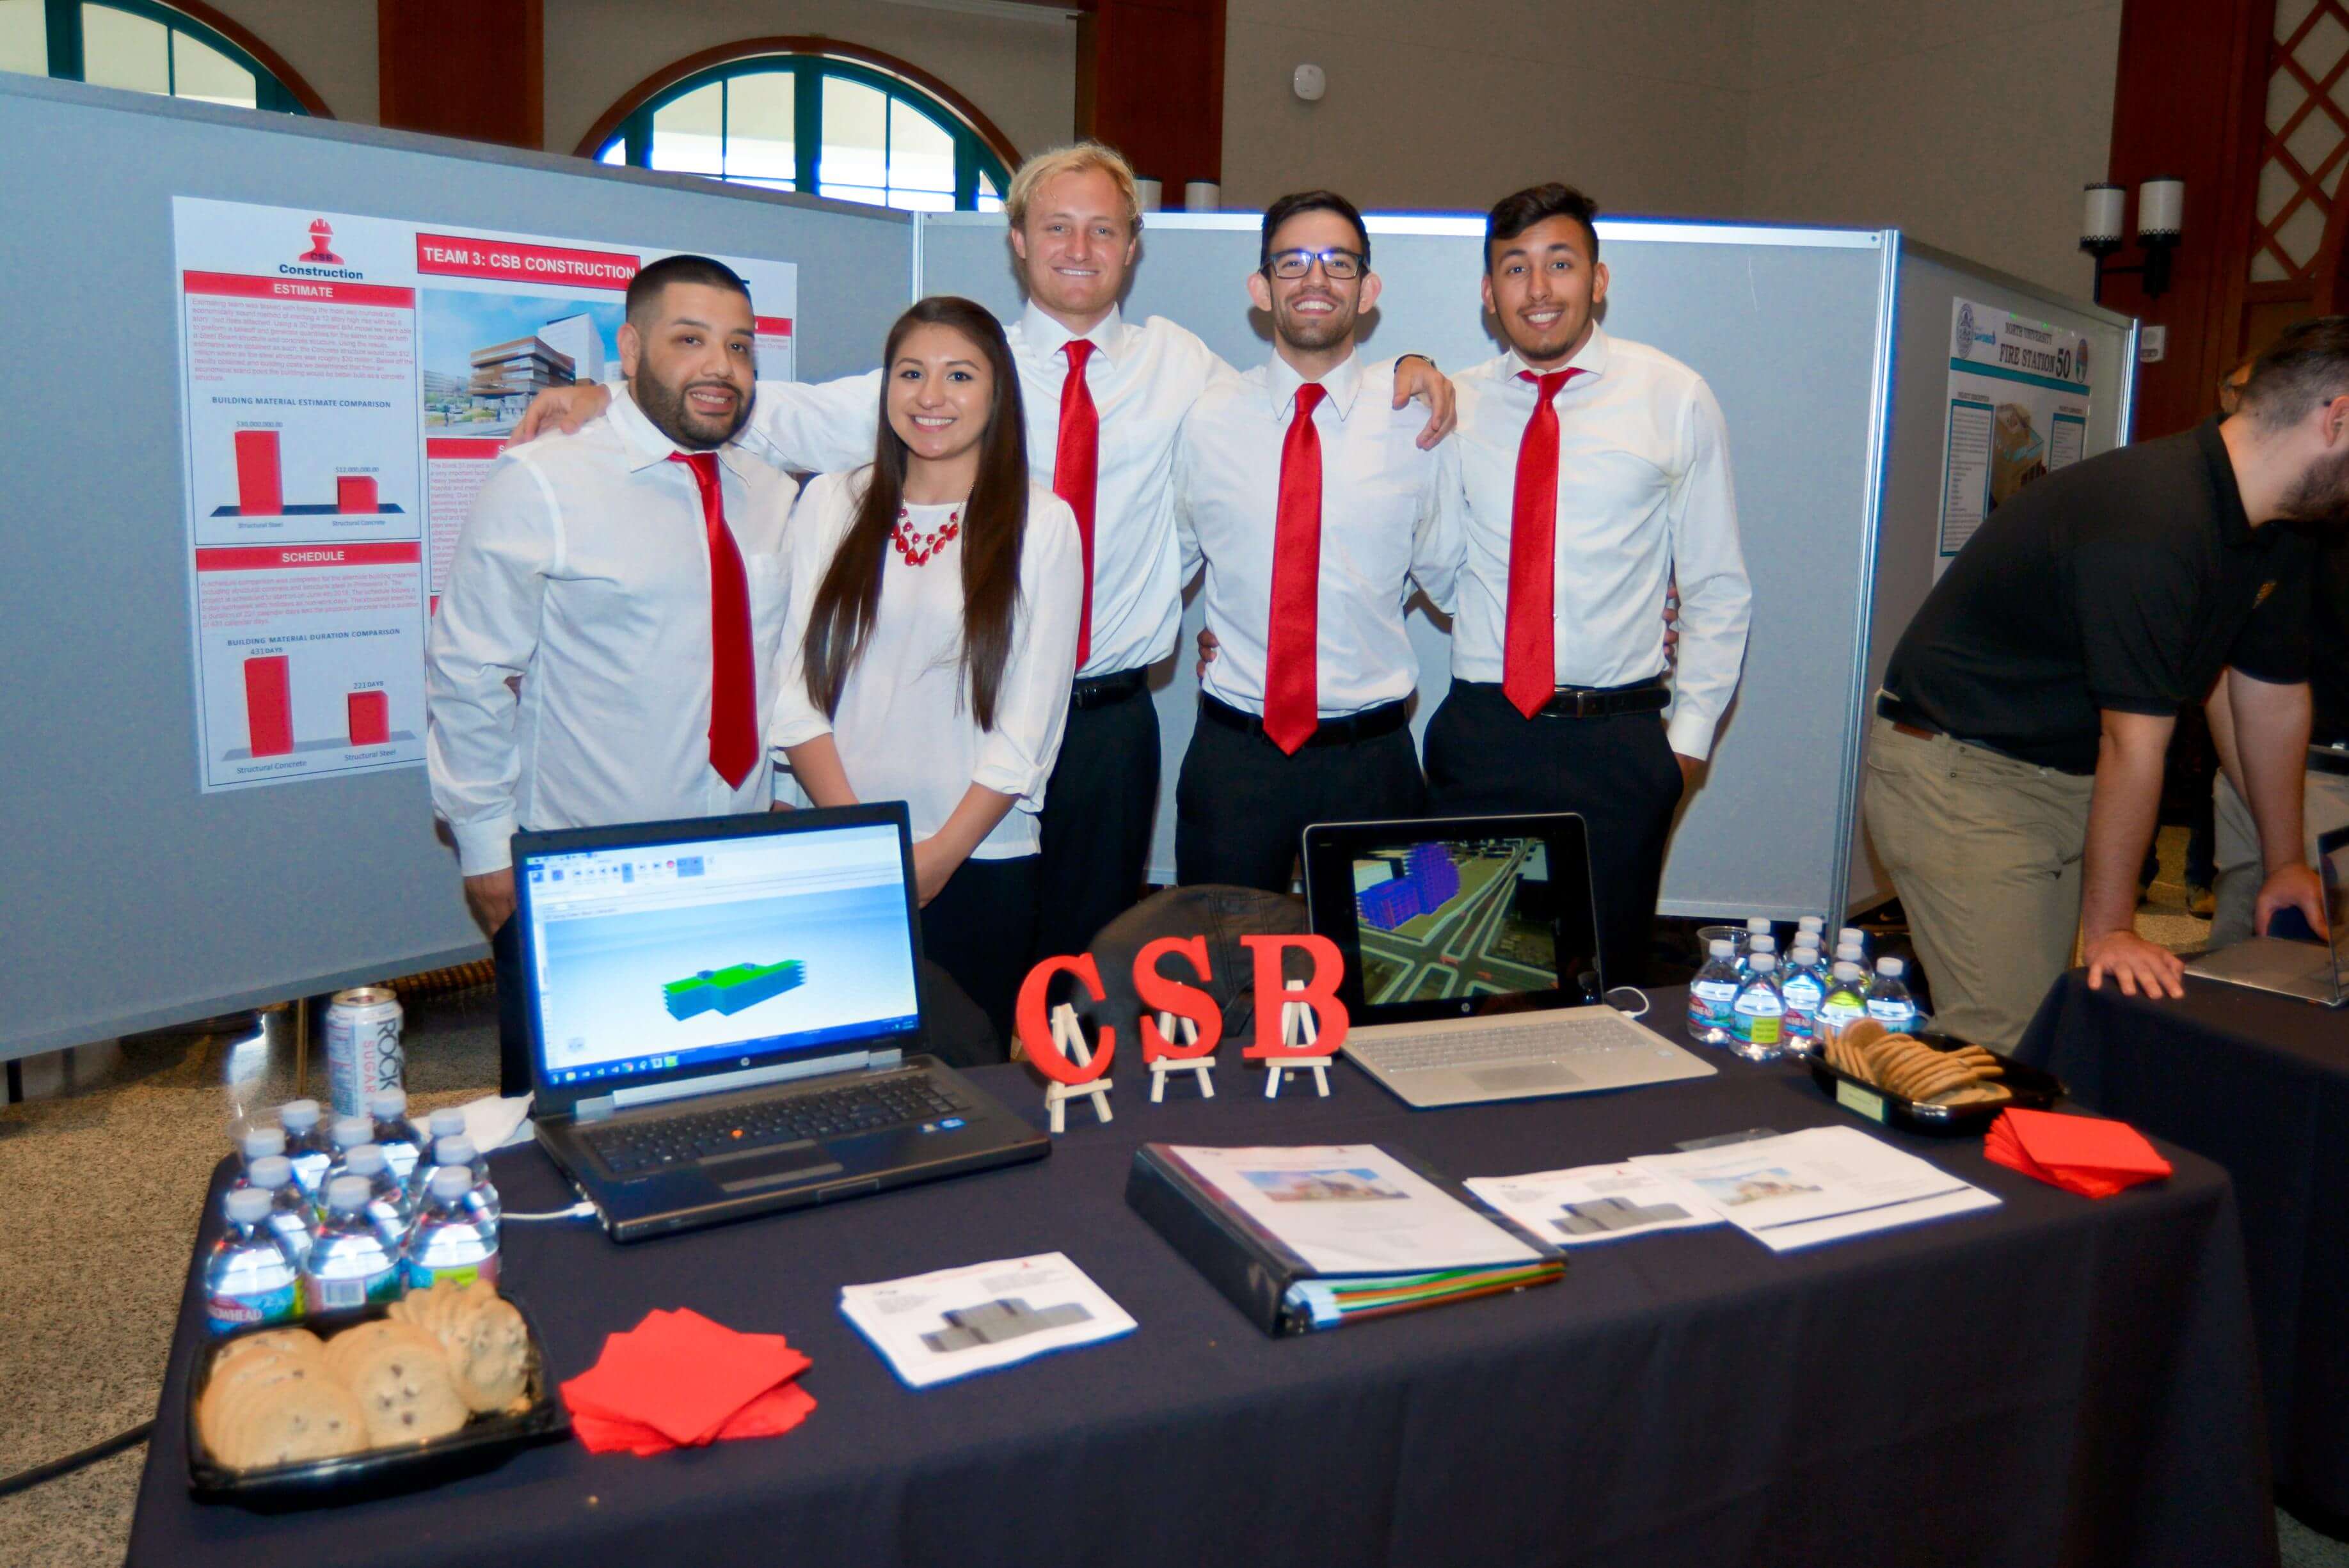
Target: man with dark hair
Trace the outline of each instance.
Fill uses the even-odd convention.
[[[508,449],[482,486],[460,539],[427,643],[428,763],[435,807],[455,837],[468,903],[505,966],[519,961],[510,841],[514,832],[766,810],[773,787],[761,727],[785,602],[779,552],[794,488],[788,477],[738,445],[753,397],[754,320],[748,288],[726,267],[702,257],[674,257],[652,263],[633,283],[616,343],[626,387],[574,435]],[[502,1015],[505,1093],[527,1088],[522,1019]]]
[[[1608,287],[1588,196],[1556,182],[1506,196],[1488,214],[1484,299],[1510,352],[1458,376],[1457,484],[1447,487],[1464,546],[1453,644],[1453,687],[1426,731],[1425,759],[1433,810],[1445,815],[1571,810],[1589,821],[1603,968],[1609,984],[1636,983],[1643,974],[1671,823],[1682,795],[1708,752],[1742,668],[1751,596],[1739,541],[1725,431],[1718,405],[1700,375],[1653,348],[1609,336],[1598,322]],[[1678,576],[1678,668],[1666,655],[1665,603]]]
[[[2295,325],[2254,366],[2236,417],[2102,455],[2045,477],[2009,500],[1967,542],[1903,635],[1888,669],[1868,747],[1865,807],[1869,832],[1899,892],[1945,1031],[1999,1048],[2012,1047],[2078,943],[2093,987],[2111,975],[2127,994],[2181,995],[2182,961],[2134,932],[2135,872],[2156,824],[2168,743],[2178,711],[2225,681],[2235,774],[2255,820],[2265,870],[2254,922],[2289,904],[2323,928],[2319,883],[2302,856],[2301,779],[2311,723],[2307,623],[2314,542],[2291,524],[2331,519],[2349,506],[2349,316]]]
[[[1177,784],[1176,865],[1180,882],[1239,884],[1286,893],[1308,823],[1421,815],[1426,794],[1407,718],[1417,674],[1402,609],[1413,581],[1448,609],[1458,555],[1437,506],[1439,456],[1414,444],[1422,420],[1394,408],[1394,364],[1363,365],[1354,343],[1360,314],[1375,306],[1381,283],[1370,269],[1371,239],[1355,207],[1334,191],[1314,191],[1280,197],[1264,216],[1259,269],[1246,281],[1252,304],[1272,319],[1275,355],[1261,367],[1213,380],[1189,410],[1174,451],[1174,496],[1185,582],[1205,564],[1204,610],[1216,655],[1203,672],[1197,719]]]

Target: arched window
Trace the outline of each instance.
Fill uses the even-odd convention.
[[[265,45],[208,6],[163,5],[153,0],[0,0],[0,68],[235,107],[326,117],[325,104]]]
[[[909,210],[999,210],[1016,153],[984,116],[944,84],[904,62],[822,39],[760,39],[689,59],[647,79],[601,120],[578,150],[608,164],[636,166]]]

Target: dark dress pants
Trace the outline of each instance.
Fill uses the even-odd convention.
[[[1040,818],[1043,910],[1037,930],[1034,957],[1083,954],[1097,932],[1141,897],[1155,816],[1160,770],[1160,734],[1152,696],[1146,686],[1096,707],[1071,707],[1061,748],[1049,782]]]
[[[1684,785],[1659,713],[1638,713],[1592,718],[1524,717],[1509,703],[1497,684],[1455,682],[1425,733],[1425,758],[1433,815],[1444,816],[1559,811],[1579,812],[1588,823],[1601,960],[1608,985],[1643,983],[1669,835]]]
[[[947,973],[987,1016],[999,1039],[992,1060],[1006,1060],[1019,988],[1030,965],[1042,886],[1040,855],[1030,854],[1005,859],[966,859],[921,913],[924,955]],[[982,1065],[975,1060],[954,1065]]]
[[[1175,848],[1178,880],[1184,885],[1215,883],[1253,887],[1278,893],[1290,892],[1304,829],[1312,823],[1418,818],[1425,812],[1427,794],[1410,731],[1406,727],[1368,739],[1318,747],[1309,744],[1288,755],[1260,732],[1244,733],[1201,716],[1178,775]]]

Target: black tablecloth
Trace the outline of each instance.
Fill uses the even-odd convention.
[[[821,1407],[792,1434],[642,1460],[556,1445],[432,1492],[298,1516],[193,1505],[185,1490],[184,1387],[200,1329],[191,1289],[174,1344],[128,1555],[132,1564],[378,1563],[726,1563],[1611,1564],[2178,1563],[2271,1563],[2276,1552],[2239,1237],[2225,1173],[2182,1151],[2173,1179],[2094,1203],[1988,1164],[1977,1144],[1891,1137],[2003,1198],[1999,1210],[1780,1256],[1723,1226],[1578,1249],[1563,1284],[1286,1341],[1263,1337],[1123,1204],[1133,1147],[1145,1139],[1236,1144],[1377,1141],[1413,1150],[1456,1175],[1503,1173],[1610,1161],[1736,1130],[1850,1123],[1795,1068],[1757,1068],[1716,1054],[1718,1078],[1612,1095],[1415,1113],[1342,1063],[1326,1101],[1293,1087],[1271,1103],[1232,1047],[1207,1103],[1178,1085],[1160,1107],[1123,1071],[1109,1128],[1080,1102],[1052,1157],[1038,1164],[624,1249],[581,1225],[509,1227],[504,1280],[542,1323],[559,1377],[584,1369],[605,1337],[659,1306],[690,1305],[741,1330],[781,1331],[814,1358],[803,1383]],[[1135,1335],[922,1392],[905,1389],[836,1311],[840,1285],[1052,1250],[1065,1251],[1140,1321]],[[568,1198],[542,1155],[526,1148],[492,1161],[511,1207],[553,1209]],[[1037,1105],[1023,1068],[975,1075],[1008,1099]],[[1677,1037],[1678,992],[1658,1001]]]
[[[2291,1502],[2322,1511],[2333,1522],[2349,1518],[2349,1015],[2258,991],[2189,977],[2181,1001],[2127,998],[2110,985],[2092,991],[2076,972],[2059,980],[2033,1022],[2020,1051],[2062,1076],[2080,1101],[2225,1165],[2235,1181],[2279,1491]]]

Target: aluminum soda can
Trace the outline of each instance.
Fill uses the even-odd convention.
[[[365,1116],[368,1096],[379,1088],[404,1088],[403,1010],[393,990],[383,986],[363,986],[336,993],[331,999],[326,1019],[327,1069],[333,1113],[337,1116]]]

